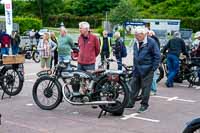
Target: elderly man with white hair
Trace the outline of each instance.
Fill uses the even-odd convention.
[[[150,94],[154,71],[158,68],[160,61],[160,51],[157,44],[156,43],[153,39],[147,36],[147,31],[145,28],[141,27],[136,27],[135,32],[135,36],[136,42],[135,40],[133,48],[134,50],[134,56],[133,63],[134,61],[133,68],[133,78],[131,86],[132,87],[132,91],[130,94],[130,99],[129,103],[127,107],[129,108],[134,107],[136,97],[141,89],[142,89],[142,97],[141,106],[138,111],[138,113],[141,113],[147,110],[149,105],[148,103],[149,101]]]
[[[96,36],[91,33],[90,32],[90,26],[88,22],[81,22],[80,21],[79,26],[80,35],[78,39],[78,44],[80,49],[78,59],[78,70],[84,70],[82,71],[90,70],[94,70],[95,68],[96,57],[99,55],[100,51],[100,47],[99,40]]]

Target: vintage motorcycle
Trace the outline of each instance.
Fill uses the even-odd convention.
[[[102,70],[104,69],[92,71],[78,71],[74,65],[72,65],[68,62],[58,63],[53,72],[49,70],[50,71],[42,71],[38,73],[38,78],[34,84],[32,92],[35,103],[42,109],[47,110],[51,110],[57,107],[61,103],[63,98],[69,103],[73,105],[98,105],[103,111],[111,113],[114,115],[122,115],[125,107],[127,105],[128,99],[129,89],[129,85],[126,81],[126,75],[123,71],[113,70]],[[66,70],[67,65],[73,69],[69,70]],[[59,82],[62,78],[63,83]]]
[[[20,53],[25,55],[25,58],[28,59],[32,59],[37,63],[41,62],[40,61],[39,52],[37,50],[37,46],[35,45],[28,45],[27,42],[23,49],[20,50]]]
[[[185,80],[186,80],[190,83],[189,86],[190,87],[194,85],[200,85],[199,73],[200,71],[200,63],[199,65],[198,61],[193,61],[194,59],[196,60],[197,58],[190,58],[189,60],[183,57],[179,59],[179,71],[175,77],[174,80],[174,82],[182,83],[184,79]],[[165,76],[163,75],[167,75],[168,71],[167,72],[166,58],[164,55],[162,58],[161,64],[159,68],[159,79],[158,77],[157,82],[158,82]]]

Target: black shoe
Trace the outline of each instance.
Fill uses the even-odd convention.
[[[170,88],[174,86],[172,85],[170,85],[170,84],[166,82],[166,84],[165,82],[166,87]]]
[[[134,104],[129,104],[124,108],[134,108]]]
[[[93,110],[94,109],[98,108],[98,106],[96,105],[92,105]]]
[[[146,106],[141,105],[141,106],[137,112],[138,113],[142,113],[147,111],[148,107]]]

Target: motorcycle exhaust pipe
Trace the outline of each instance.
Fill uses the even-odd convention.
[[[103,105],[110,104],[114,104],[117,102],[115,101],[101,101],[87,102],[81,102],[83,103],[79,102],[73,102],[66,98],[64,99],[69,103],[73,105],[79,105],[77,106],[84,105]]]
[[[103,105],[110,104],[114,104],[117,102],[115,101],[100,101],[86,102],[73,102],[70,100],[64,95],[63,95],[64,99],[69,103],[73,105],[80,105],[78,106],[83,105]],[[64,92],[64,89],[62,89],[63,94],[66,94]]]

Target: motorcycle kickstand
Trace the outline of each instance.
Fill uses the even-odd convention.
[[[4,98],[5,92],[3,90],[3,93],[1,97],[1,100],[5,99]],[[11,98],[10,94],[8,98]]]
[[[99,114],[98,117],[99,118],[101,118],[102,114],[105,116],[107,113],[107,111],[105,111],[102,109]],[[104,111],[104,115],[103,113]]]

